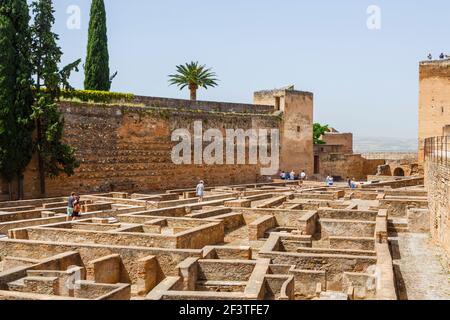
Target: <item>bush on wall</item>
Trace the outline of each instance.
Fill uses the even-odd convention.
[[[133,100],[134,96],[133,94],[102,91],[88,90],[61,90],[61,97],[65,99],[78,99],[84,102],[89,102],[108,103],[117,101],[128,102]]]

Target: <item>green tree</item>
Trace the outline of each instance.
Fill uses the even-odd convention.
[[[63,173],[71,176],[79,165],[75,157],[75,150],[70,146],[63,143],[64,120],[57,106],[56,102],[60,96],[61,86],[68,88],[68,79],[73,70],[78,70],[78,65],[81,60],[76,61],[65,67],[60,71],[58,65],[61,61],[62,51],[57,45],[58,35],[52,32],[52,27],[55,21],[52,0],[37,0],[32,2],[32,9],[34,16],[34,21],[31,27],[32,37],[32,52],[31,59],[33,66],[33,73],[35,80],[35,102],[33,106],[33,118],[36,123],[37,130],[35,148],[38,158],[41,194],[45,195],[46,191],[45,180],[46,176],[54,177]]]
[[[14,62],[15,52],[13,44],[14,35],[15,31],[9,17],[0,14],[0,46],[3,50],[0,50],[0,171],[1,175],[9,184],[10,201],[12,192],[11,187],[11,183],[16,173],[15,161],[11,161],[14,153],[13,134],[16,125],[12,106],[14,105],[15,95],[14,89],[15,87],[15,73]]]
[[[114,75],[110,76],[108,45],[106,15],[104,0],[93,0],[91,5],[90,14],[90,18],[88,36],[87,55],[85,65],[85,77],[84,86],[86,90],[90,90],[109,91],[113,80],[117,74],[117,71]]]
[[[324,126],[318,123],[314,123],[313,130],[314,145],[315,144],[317,145],[324,144],[326,143],[322,140],[321,139],[323,135],[324,134],[329,131],[329,126],[327,125]]]
[[[12,193],[11,184],[13,177],[17,177],[18,197],[23,199],[23,173],[31,160],[32,154],[34,123],[31,119],[33,98],[30,56],[30,47],[29,10],[26,0],[3,0],[0,4],[0,80],[0,173],[10,185],[10,198]]]
[[[197,62],[192,62],[177,66],[177,73],[173,75],[169,75],[169,81],[170,85],[177,85],[182,90],[186,87],[188,87],[190,91],[190,99],[194,101],[197,100],[197,90],[201,87],[208,89],[208,87],[215,87],[218,85],[217,82],[216,74],[209,69],[205,65],[201,65]]]

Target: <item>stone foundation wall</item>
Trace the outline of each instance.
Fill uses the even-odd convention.
[[[374,188],[391,187],[392,189],[396,189],[423,185],[424,181],[424,178],[420,176],[414,177],[400,178],[399,180],[391,181],[385,181],[385,176],[369,176],[369,181],[381,181],[379,182],[373,182],[369,184],[361,185],[361,188],[366,189],[370,188]]]
[[[428,192],[429,207],[430,213],[431,232],[433,239],[443,247],[447,254],[447,258],[450,258],[450,200],[450,166],[427,160],[425,163],[425,181]]]

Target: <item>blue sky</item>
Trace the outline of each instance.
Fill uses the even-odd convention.
[[[298,90],[312,91],[315,95],[315,120],[332,126],[343,132],[353,132],[358,136],[371,136],[413,138],[417,137],[418,81],[418,62],[432,52],[435,56],[442,52],[450,52],[450,2],[444,0],[412,1],[400,0],[343,0],[339,1],[323,0],[308,1],[296,0],[229,0],[225,1],[183,0],[148,1],[144,0],[106,0],[111,71],[119,71],[111,90],[143,95],[188,98],[188,92],[167,85],[167,75],[173,72],[177,64],[197,60],[213,68],[220,78],[220,87],[199,92],[199,99],[238,102],[252,102],[252,91],[294,84]],[[90,0],[55,0],[56,19],[55,30],[60,36],[60,44],[64,52],[64,63],[85,57]],[[67,9],[71,4],[81,7],[81,30],[67,29]],[[369,30],[365,24],[369,16],[366,11],[371,4],[381,8],[381,30]],[[72,85],[82,89],[83,76],[81,72],[72,77]]]

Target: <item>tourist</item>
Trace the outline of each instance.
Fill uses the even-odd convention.
[[[444,53],[441,53],[439,58],[440,58],[442,61],[445,57]]]
[[[294,170],[292,170],[290,174],[290,180],[295,180],[295,177],[296,175]]]
[[[80,217],[81,209],[81,204],[80,197],[77,195],[73,204],[73,210],[72,217],[72,221],[79,217]]]
[[[204,195],[205,189],[204,181],[200,181],[196,188],[196,195],[199,199],[198,200],[199,202],[203,202]]]
[[[429,61],[430,60],[432,60],[432,55],[430,53],[428,56]]]
[[[74,192],[72,192],[68,199],[67,214],[68,218],[66,219],[68,220],[72,217],[74,209],[74,203],[76,199],[76,193]]]
[[[348,187],[351,188],[352,188],[352,179],[351,181],[350,177],[347,177],[346,179]]]
[[[334,184],[334,178],[332,176],[328,175],[326,179],[327,188],[328,187],[332,187]]]
[[[301,181],[302,179],[302,181],[306,180],[306,175],[305,170],[302,170],[302,171],[299,177]]]
[[[280,179],[283,180],[285,180],[286,176],[286,175],[285,171],[282,171],[280,175]]]
[[[357,187],[356,179],[354,177],[351,182],[351,187],[352,189],[356,189]]]

